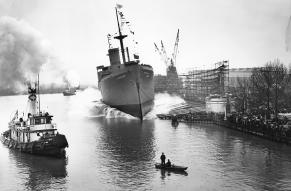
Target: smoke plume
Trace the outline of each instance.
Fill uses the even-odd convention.
[[[42,67],[47,64],[46,69],[50,68],[50,69],[54,68],[54,74],[58,73],[59,75],[63,71],[55,69],[56,64],[57,60],[53,55],[48,41],[37,31],[24,21],[15,19],[11,17],[1,17],[0,20],[0,89],[0,93],[5,94],[16,93],[23,90],[24,86],[27,81],[35,80],[38,73],[40,73]]]
[[[69,70],[68,73],[67,71],[63,78],[63,80],[67,87],[76,88],[78,88],[80,85],[80,79],[78,74],[73,70]]]

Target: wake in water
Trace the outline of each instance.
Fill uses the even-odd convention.
[[[92,88],[88,88],[83,91],[78,92],[77,95],[70,98],[70,113],[73,114],[90,117],[91,118],[99,117],[103,117],[108,119],[115,118],[123,118],[133,120],[139,120],[139,119],[123,112],[115,108],[113,108],[105,104],[101,101],[102,97],[100,91]],[[152,110],[145,116],[144,115],[144,120],[148,120],[155,119],[157,114],[166,114],[171,113],[169,114],[185,113],[194,108],[191,105],[187,104],[185,100],[178,96],[172,95],[165,93],[159,93],[155,95],[154,106]]]
[[[134,117],[119,110],[115,108],[113,108],[105,104],[100,100],[98,101],[96,101],[95,109],[99,116],[104,116],[104,117],[109,119],[110,118],[120,118],[135,119],[139,119],[135,117]]]
[[[119,118],[136,119],[138,119],[117,109],[111,107],[105,104],[101,101],[102,96],[99,90],[92,88],[88,88],[82,91],[78,92],[77,92],[76,96],[74,96],[70,97],[70,103],[69,105],[71,106],[70,110],[71,114],[73,114],[81,116],[85,116],[91,118],[101,117],[110,118]]]
[[[177,96],[173,96],[166,93],[159,93],[155,95],[155,101],[154,99],[155,104],[152,110],[145,116],[144,117],[145,120],[148,120],[156,118],[156,114],[163,113],[168,113],[172,110],[174,110],[178,108],[182,108],[189,107],[189,106],[181,97]],[[96,98],[100,100],[96,101],[95,102],[95,110],[97,114],[96,116],[102,116],[106,118],[115,118],[138,119],[138,118],[134,117],[119,110],[115,108],[113,108],[105,104],[101,101],[101,93],[97,90],[96,89],[98,95],[100,95]]]
[[[171,95],[167,93],[159,93],[155,95],[155,104],[152,110],[147,114],[145,118],[147,119],[148,117],[151,118],[156,118],[156,114],[159,114],[164,113],[162,114],[170,113],[178,108],[183,107],[186,105],[188,105],[185,101],[185,100],[180,97],[175,95]]]
[[[113,108],[103,103],[101,94],[99,90],[91,88],[88,88],[83,91],[78,92],[76,96],[71,97],[69,105],[71,106],[70,110],[71,114],[75,114],[92,118],[99,117],[103,117],[108,119],[115,118],[121,118],[133,120],[139,120],[139,119],[121,111],[115,108]],[[185,100],[178,96],[165,93],[159,93],[155,95],[154,106],[152,110],[148,114],[144,116],[144,120],[148,120],[155,119],[157,114],[171,114],[186,113],[190,111],[197,111],[202,109],[198,106],[189,105]]]

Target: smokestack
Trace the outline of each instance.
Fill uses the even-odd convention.
[[[108,52],[109,57],[110,61],[110,65],[120,65],[121,63],[120,61],[119,48],[111,48],[113,49],[109,49]]]

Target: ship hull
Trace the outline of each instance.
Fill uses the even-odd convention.
[[[49,139],[44,139],[39,141],[27,142],[19,142],[4,136],[5,135],[1,134],[0,137],[1,142],[8,147],[12,149],[18,150],[18,151],[31,154],[47,156],[55,157],[62,158],[60,157],[65,157],[65,148],[69,146],[68,145],[67,141],[64,135],[59,134]]]
[[[125,65],[123,64],[105,71],[98,72],[99,81],[98,85],[102,95],[102,99],[104,103],[110,106],[118,109],[124,112],[133,116],[141,118],[145,115],[152,109],[154,101],[154,95],[153,72],[152,67],[147,65],[141,65],[137,64]],[[103,76],[104,73],[107,73],[107,75]]]

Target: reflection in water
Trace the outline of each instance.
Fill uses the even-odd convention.
[[[154,125],[153,121],[145,121],[141,122],[137,120],[115,119],[104,119],[102,124],[101,135],[102,139],[98,148],[100,154],[100,150],[106,150],[105,155],[104,165],[109,169],[109,173],[113,178],[111,181],[118,186],[122,188],[128,188],[129,184],[138,186],[149,183],[148,182],[153,173],[149,173],[154,170],[153,165],[153,160],[155,157],[155,149],[153,132],[154,130]]]
[[[17,167],[20,171],[22,175],[21,176],[25,177],[25,181],[24,185],[27,190],[38,190],[53,189],[51,190],[63,188],[66,183],[66,179],[67,173],[66,169],[67,161],[66,159],[62,159],[38,156],[22,153],[14,150],[9,150],[9,159],[14,160]]]
[[[171,176],[171,174],[175,174],[180,175],[188,176],[188,173],[185,171],[168,171],[163,169],[159,169],[159,170],[161,174],[161,178],[164,179],[167,177],[165,176]]]
[[[65,97],[61,94],[47,95],[42,96],[43,103],[47,104],[49,111],[55,115],[54,119],[57,123],[59,131],[65,134],[69,142],[70,146],[67,150],[68,161],[19,153],[0,144],[0,190],[96,190],[231,190],[291,190],[291,152],[290,147],[228,129],[210,125],[180,123],[177,128],[171,127],[171,122],[157,119],[145,120],[141,123],[139,120],[125,117],[109,118],[104,115],[99,115],[94,101],[99,96],[92,90],[88,90],[71,97]],[[10,114],[23,103],[27,96],[12,96],[8,97],[0,97],[0,128],[1,132],[7,129],[7,122],[10,118]],[[155,163],[160,161],[161,152],[164,152],[173,164],[187,166],[187,174],[180,174],[155,169]],[[164,95],[157,98],[156,106],[151,113],[160,112],[170,109],[168,103],[179,106],[180,100],[165,96],[170,101],[164,102]]]
[[[286,187],[287,182],[290,186],[291,180],[286,182],[286,173],[291,175],[291,173],[286,171],[286,166],[291,163],[288,160],[291,156],[289,151],[290,147],[288,146],[276,143],[256,137],[247,135],[240,132],[214,126],[205,126],[200,130],[205,131],[205,138],[207,138],[208,143],[206,148],[209,154],[206,158],[208,161],[211,168],[221,174],[222,178],[225,182],[232,180],[227,185],[242,187],[248,185],[252,185],[247,189],[262,190],[269,190],[267,189],[276,190],[276,189],[283,190],[288,190],[288,186]]]

